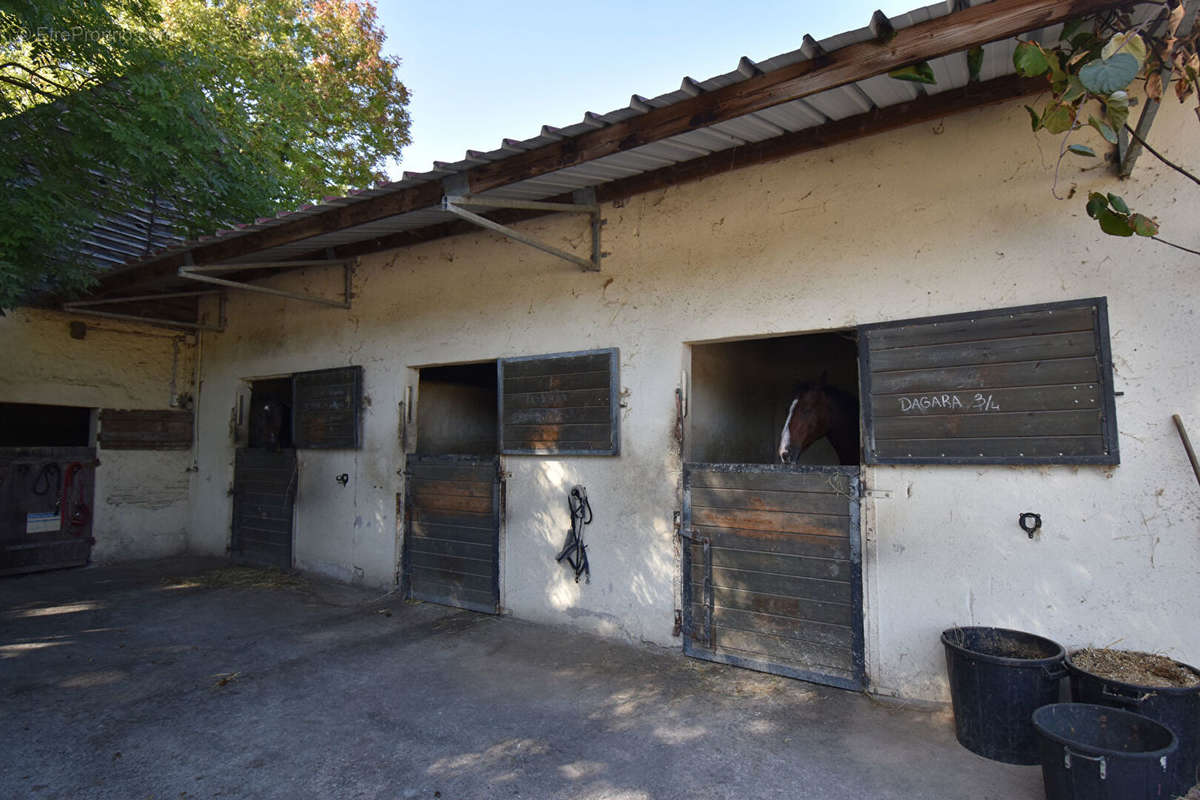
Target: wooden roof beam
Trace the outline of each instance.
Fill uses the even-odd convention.
[[[872,40],[852,45],[616,123],[464,171],[471,193],[479,193],[583,163],[885,73],[896,68],[958,52],[1081,16],[1131,4],[1126,0],[997,0],[901,29],[885,42]],[[322,212],[248,234],[234,235],[189,249],[194,262],[200,265],[224,260],[438,204],[443,193],[440,180],[430,182]],[[185,261],[182,251],[111,272],[100,281],[100,292],[107,292],[170,276]]]

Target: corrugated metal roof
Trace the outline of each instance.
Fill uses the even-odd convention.
[[[756,142],[913,100],[923,93],[934,94],[966,86],[969,78],[965,51],[930,61],[938,83],[929,87],[877,76],[618,153],[485,192],[477,196],[531,200],[546,199],[569,191],[647,172],[752,142]],[[806,36],[802,48],[755,63],[744,56],[732,71],[701,81],[684,77],[679,90],[648,99],[634,94],[629,105],[603,114],[588,111],[580,122],[561,128],[544,126],[538,136],[523,140],[504,139],[498,148],[485,151],[469,150],[461,161],[435,163],[435,169],[421,173],[404,172],[402,180],[384,183],[305,207],[160,250],[156,257],[222,238],[233,238],[327,211],[443,179],[482,164],[498,162],[517,154],[572,136],[603,127],[769,72],[848,46],[878,38],[870,25],[817,42]],[[280,261],[322,249],[452,221],[456,218],[434,206],[243,255],[229,261]],[[950,0],[919,8],[888,20],[897,31],[945,15],[959,8],[984,4],[987,0]],[[1013,73],[1012,54],[1018,41],[1014,38],[986,45],[981,77],[985,81]],[[1044,42],[1056,41],[1061,24],[1027,35]]]

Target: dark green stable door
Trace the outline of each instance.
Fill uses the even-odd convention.
[[[233,514],[230,555],[238,563],[287,569],[292,567],[293,513],[298,473],[296,450],[287,449],[275,451],[257,448],[242,448],[237,450],[235,460]]]
[[[495,457],[409,455],[407,464],[404,572],[408,596],[415,599],[489,613],[499,613],[499,535],[503,506],[499,459]]]
[[[845,688],[861,688],[864,682],[861,571],[858,516],[859,474],[857,466],[805,467],[739,464],[684,464],[683,549],[684,651],[691,656]]]

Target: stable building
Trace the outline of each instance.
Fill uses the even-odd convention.
[[[1123,145],[1111,167],[1064,161],[1054,199],[1051,139],[1030,133],[1024,104],[1045,85],[1012,75],[1017,38],[1054,42],[1065,20],[1117,3],[998,0],[930,6],[757,63],[743,58],[734,71],[600,115],[337,199],[161,250],[109,272],[92,295],[61,310],[21,309],[0,321],[7,375],[0,402],[83,408],[70,445],[94,449],[93,559],[191,551],[406,591],[411,597],[683,649],[688,655],[881,694],[941,701],[947,697],[940,631],[975,623],[1033,630],[1070,645],[1113,643],[1200,661],[1200,597],[1189,589],[1200,566],[1200,492],[1171,415],[1200,424],[1194,256],[1147,240],[1104,237],[1083,211],[1087,192],[1118,190],[1184,240],[1194,231],[1200,198],[1183,178]],[[1195,117],[1172,100],[1148,115],[1156,150],[1193,169]],[[558,557],[571,524],[568,493],[584,486],[594,517],[585,534],[591,576],[580,580]],[[65,534],[27,530],[32,505],[6,517],[6,546]],[[928,61],[938,83],[922,87],[888,77],[889,69]],[[984,55],[976,72],[967,53],[980,45]]]

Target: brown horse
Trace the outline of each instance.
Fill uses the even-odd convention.
[[[787,417],[780,436],[778,452],[781,463],[797,463],[801,454],[816,441],[827,437],[842,465],[859,464],[858,401],[854,396],[827,383],[824,374],[819,384],[804,382],[795,387]]]

